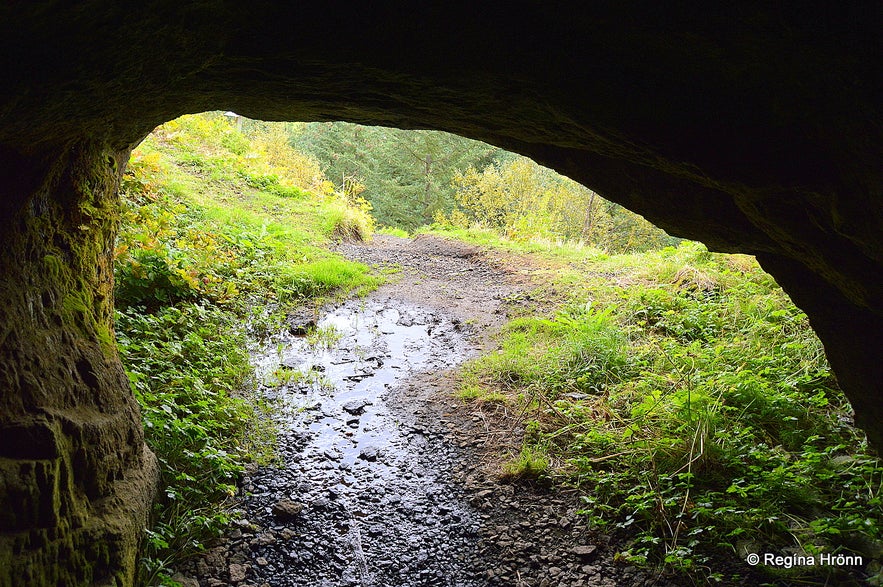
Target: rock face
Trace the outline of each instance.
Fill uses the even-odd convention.
[[[144,448],[138,413],[112,343],[110,250],[115,232],[115,190],[128,150],[156,125],[185,112],[227,108],[257,119],[345,120],[410,128],[437,128],[480,139],[529,155],[651,219],[672,233],[700,240],[715,250],[753,253],[809,315],[863,428],[877,447],[883,446],[883,281],[880,277],[883,258],[883,91],[879,74],[881,11],[877,2],[788,7],[674,8],[657,3],[599,3],[595,6],[478,7],[473,3],[426,4],[227,2],[203,3],[89,0],[77,3],[31,2],[0,6],[0,55],[4,55],[0,91],[0,535],[0,585],[131,583],[138,533],[155,480],[154,460]]]
[[[0,426],[0,585],[127,585],[133,582],[139,539],[154,495],[157,473],[155,458],[145,447],[138,409],[119,361],[112,332],[112,249],[118,206],[114,194],[125,155],[83,141],[50,161],[42,184],[37,186],[30,201],[3,224],[0,256]]]

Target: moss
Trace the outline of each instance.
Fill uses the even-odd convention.
[[[105,357],[117,357],[117,350],[115,340],[111,328],[104,324],[96,324],[96,333],[101,350]]]
[[[48,254],[43,257],[44,266],[51,281],[55,283],[61,283],[66,276],[67,271],[62,261],[57,255]]]
[[[62,306],[68,314],[91,314],[92,309],[91,304],[87,299],[87,295],[82,291],[71,291],[65,297]],[[85,323],[85,315],[80,319]]]

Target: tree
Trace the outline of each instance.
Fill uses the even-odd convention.
[[[639,216],[613,203],[606,201],[593,191],[567,178],[524,157],[514,156],[486,166],[480,172],[473,166],[453,177],[457,201],[462,210],[451,217],[465,217],[466,222],[475,222],[496,229],[505,236],[516,239],[548,238],[560,240],[578,241],[615,252],[641,250],[673,244],[678,242]]]
[[[409,229],[431,222],[436,211],[448,212],[456,205],[451,180],[458,171],[471,165],[483,167],[493,160],[500,150],[487,144],[438,131],[411,131],[338,122],[334,123],[309,123],[293,130],[290,139],[295,147],[316,157],[321,163],[328,177],[342,185],[352,180],[365,186],[363,196],[372,204],[378,223]]]

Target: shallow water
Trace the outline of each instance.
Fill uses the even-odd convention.
[[[389,393],[417,372],[447,369],[465,360],[468,346],[458,324],[439,313],[393,301],[351,301],[323,315],[316,325],[320,331],[335,333],[322,339],[331,345],[311,344],[306,337],[289,335],[254,358],[259,376],[265,381],[287,380],[292,369],[298,374],[282,385],[264,385],[264,393],[275,402],[283,466],[262,468],[245,482],[248,516],[269,530],[252,547],[253,568],[259,580],[274,586],[338,585],[369,586],[404,585],[475,586],[483,584],[471,571],[477,558],[479,515],[463,500],[459,489],[444,478],[454,450],[442,438],[408,422],[407,415],[398,414],[387,404]],[[297,515],[287,516],[274,512],[273,505],[286,498],[304,507]]]

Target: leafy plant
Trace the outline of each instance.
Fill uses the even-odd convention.
[[[328,189],[314,161],[287,151],[270,158],[269,137],[254,142],[231,128],[221,115],[187,116],[159,127],[134,153],[122,183],[122,225],[115,252],[116,333],[119,351],[141,408],[147,442],[160,461],[163,489],[154,510],[154,524],[146,535],[140,580],[141,584],[167,584],[176,564],[200,551],[231,522],[227,505],[248,462],[273,460],[273,430],[263,413],[268,408],[256,393],[253,369],[248,358],[249,337],[279,326],[286,309],[316,296],[369,288],[378,283],[362,265],[346,261],[317,246],[333,235],[326,218],[349,208],[342,196]],[[310,376],[299,372],[277,373],[278,384],[302,382]],[[293,176],[278,166],[280,161],[299,166]],[[354,215],[368,214],[357,206]]]
[[[709,254],[702,246],[688,244],[641,255],[598,257],[575,269],[559,270],[555,286],[566,289],[569,297],[552,316],[525,316],[511,321],[503,330],[499,351],[479,358],[467,366],[460,398],[466,399],[494,393],[503,395],[526,420],[520,456],[509,464],[513,473],[546,463],[543,474],[580,485],[588,521],[621,541],[620,558],[633,564],[659,565],[706,582],[716,580],[715,561],[753,551],[859,553],[870,563],[880,556],[883,466],[869,451],[861,432],[851,426],[849,405],[839,390],[806,318],[758,267],[745,259]],[[827,569],[797,568],[775,572],[807,580],[827,576]]]
[[[153,313],[143,313],[136,307],[117,312],[117,337],[119,348],[136,396],[141,406],[147,443],[159,457],[163,491],[155,509],[157,524],[148,535],[145,559],[150,574],[156,577],[177,560],[201,549],[203,543],[218,535],[230,519],[225,510],[214,505],[232,496],[245,461],[270,459],[266,448],[254,441],[270,432],[266,430],[256,431],[258,405],[253,397],[246,394],[251,370],[245,348],[244,334],[227,313],[211,305],[185,304],[178,307],[165,307]]]

